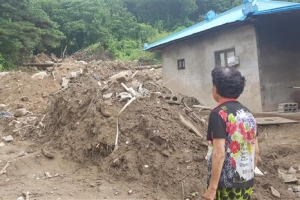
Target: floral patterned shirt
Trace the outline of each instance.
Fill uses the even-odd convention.
[[[225,147],[225,158],[219,182],[219,188],[243,188],[252,187],[254,183],[254,167],[255,141],[257,134],[257,125],[254,117],[248,109],[236,100],[230,100],[222,103],[212,111],[209,117],[209,122],[208,126],[207,139],[209,142],[209,148],[207,156],[208,164],[208,184],[210,179],[212,171],[212,158],[213,146],[212,148],[213,139],[218,138],[223,138],[226,140]]]

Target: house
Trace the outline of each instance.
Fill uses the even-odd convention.
[[[300,3],[264,0],[259,0],[251,2],[245,1],[245,3],[239,6],[218,15],[211,11],[206,15],[206,20],[163,39],[148,45],[144,44],[144,50],[149,51],[162,51],[163,77],[163,83],[177,93],[196,97],[202,104],[215,105],[211,93],[212,82],[211,79],[211,70],[216,66],[234,66],[245,76],[247,80],[244,92],[240,97],[240,101],[255,112],[278,110],[278,103],[296,102],[300,105],[300,91],[288,87],[293,86],[300,86]]]

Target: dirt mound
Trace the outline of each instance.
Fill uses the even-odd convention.
[[[37,79],[30,77],[33,75],[28,73],[22,72],[10,72],[5,75],[0,77],[0,103],[6,104],[10,111],[14,112],[17,108],[25,108],[29,111],[35,113],[39,113],[44,111],[47,107],[47,101],[48,95],[54,91],[58,90],[60,87],[58,83],[54,81],[52,77],[46,76],[42,79],[37,78]]]
[[[66,156],[81,162],[91,162],[100,166],[102,172],[110,175],[114,178],[129,181],[138,181],[150,188],[166,189],[170,194],[178,194],[184,184],[185,190],[185,196],[191,198],[198,191],[203,190],[202,186],[205,181],[206,166],[203,161],[207,146],[202,145],[203,139],[187,129],[180,120],[180,114],[201,130],[200,126],[195,123],[197,119],[190,118],[182,104],[172,103],[167,103],[162,94],[171,95],[169,91],[153,83],[153,78],[142,73],[136,76],[146,89],[152,91],[151,97],[140,96],[128,106],[118,119],[119,132],[118,149],[114,152],[117,127],[117,114],[127,102],[120,102],[116,95],[125,91],[120,83],[114,82],[108,83],[103,92],[103,87],[99,86],[99,81],[92,74],[98,74],[102,77],[107,77],[101,68],[102,72],[94,70],[93,73],[84,74],[69,83],[69,88],[51,97],[51,105],[48,112],[51,117],[45,130],[46,138],[52,141],[47,145],[62,150]],[[137,90],[134,84],[137,80],[125,83]],[[104,99],[102,95],[113,93],[112,98]],[[147,73],[155,73],[154,70]]]
[[[99,60],[108,61],[112,60],[115,56],[110,52],[105,52],[104,50],[100,50],[95,52],[93,52],[88,49],[82,49],[84,50],[80,50],[73,54],[72,57],[73,58],[77,60],[83,60],[87,62],[89,62],[95,60]]]
[[[147,96],[140,96],[135,100],[117,117],[120,111],[128,101],[120,102],[117,95],[125,91],[118,81],[108,81],[113,73],[121,72],[119,64],[110,70],[109,65],[104,65],[108,68],[94,66],[92,71],[85,73],[70,81],[68,89],[51,96],[51,103],[48,110],[49,118],[45,131],[48,148],[61,151],[66,157],[81,163],[99,165],[100,174],[114,181],[125,181],[131,183],[138,183],[153,192],[151,199],[159,198],[160,193],[167,194],[168,199],[177,199],[182,196],[191,199],[199,199],[199,195],[205,191],[206,185],[206,162],[204,158],[207,148],[203,139],[184,124],[181,117],[189,121],[199,130],[200,134],[205,135],[207,115],[200,117],[184,105],[180,96],[173,95],[170,90],[159,85],[160,76],[156,70],[140,71],[136,73],[126,71],[128,79],[124,82],[128,87],[132,87],[137,92],[139,87],[137,83],[143,83],[143,87],[150,92]],[[263,161],[260,165],[261,169],[268,172],[267,176],[257,178],[256,182],[254,199],[273,199],[270,189],[271,185],[279,190],[283,199],[290,199],[294,197],[287,189],[282,180],[278,176],[277,168],[273,164],[274,160],[263,155]],[[116,134],[119,130],[118,147],[115,151]],[[277,180],[270,185],[270,179]]]

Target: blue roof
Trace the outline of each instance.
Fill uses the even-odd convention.
[[[239,21],[244,21],[248,16],[243,14],[243,9],[245,9],[245,4],[238,6],[218,15],[210,21],[203,21],[183,30],[176,33],[160,40],[149,45],[145,44],[143,50],[150,50],[177,40],[179,40],[207,30],[227,24]],[[257,10],[251,15],[261,15],[287,11],[298,9],[300,9],[300,3],[288,2],[277,1],[263,0],[256,0]]]

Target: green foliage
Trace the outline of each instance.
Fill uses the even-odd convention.
[[[27,58],[35,51],[47,51],[47,48],[55,48],[60,44],[60,40],[64,38],[63,34],[56,28],[58,28],[56,24],[48,18],[47,14],[42,10],[35,7],[27,0],[0,0],[0,52],[5,59],[2,64],[5,68],[11,68],[15,64],[20,64]]]
[[[204,19],[205,14],[210,10],[220,13],[233,7],[242,4],[242,0],[128,0],[0,0],[0,70],[4,68],[11,68],[15,65],[22,63],[34,53],[44,52],[47,53],[55,53],[60,56],[64,49],[67,49],[66,54],[70,55],[81,49],[86,48],[88,53],[92,55],[101,52],[105,52],[112,53],[115,58],[126,60],[135,60],[141,57],[144,59],[155,59],[159,61],[160,55],[156,53],[151,53],[142,51],[143,43],[151,43],[192,25]],[[295,2],[300,2],[300,0],[292,0]]]

